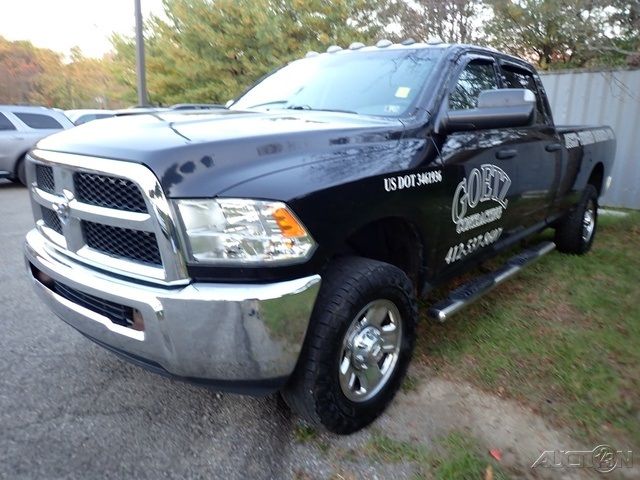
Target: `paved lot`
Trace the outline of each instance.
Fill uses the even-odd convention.
[[[52,315],[33,293],[25,272],[21,248],[23,236],[33,223],[26,189],[0,180],[0,342],[0,478],[128,477],[145,478],[183,477],[230,478],[277,478],[290,475],[290,441],[294,427],[288,411],[280,405],[277,397],[253,398],[230,395],[222,396],[204,389],[165,379],[129,365],[91,343]]]
[[[422,379],[414,391],[399,393],[388,412],[369,429],[347,437],[315,433],[305,440],[298,420],[289,413],[277,396],[260,398],[226,395],[160,377],[130,365],[91,343],[48,311],[32,291],[22,258],[22,239],[33,224],[27,190],[0,179],[0,479],[109,478],[182,478],[269,479],[291,478],[308,479],[340,478],[387,479],[416,478],[416,466],[406,462],[383,464],[372,455],[371,440],[378,431],[404,442],[421,443],[430,449],[440,437],[452,430],[468,432],[486,444],[503,450],[505,464],[526,473],[543,446],[575,444],[563,433],[552,428],[529,409],[466,385],[434,377],[432,373],[412,370],[411,376]],[[563,472],[566,478],[589,478],[588,471]]]

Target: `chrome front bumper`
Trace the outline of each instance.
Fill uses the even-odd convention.
[[[136,362],[158,371],[190,380],[225,384],[231,382],[274,384],[275,388],[292,373],[299,355],[320,284],[319,275],[272,284],[228,284],[194,283],[178,288],[164,288],[128,281],[84,266],[60,253],[35,229],[27,234],[25,245],[27,268],[33,279],[35,290],[62,320],[100,344]],[[113,323],[109,318],[60,296],[33,275],[34,271],[43,273],[54,280],[80,292],[136,309],[144,319],[144,332]]]

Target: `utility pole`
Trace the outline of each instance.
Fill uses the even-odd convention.
[[[136,37],[136,63],[137,81],[138,103],[141,106],[146,106],[148,103],[146,85],[145,62],[144,47],[143,24],[141,6],[141,0],[134,0],[135,4]]]

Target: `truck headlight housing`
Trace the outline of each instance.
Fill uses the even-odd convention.
[[[244,199],[185,199],[174,201],[181,218],[191,261],[204,264],[235,265],[250,265],[300,263],[309,258],[316,245],[313,239],[302,224],[284,203],[278,202]]]

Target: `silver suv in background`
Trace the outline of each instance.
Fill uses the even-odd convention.
[[[77,109],[73,110],[67,110],[63,113],[76,125],[81,125],[90,121],[106,118],[112,117],[114,116],[114,112],[110,110],[98,109]]]
[[[75,125],[60,111],[43,107],[0,105],[0,178],[8,178],[25,184],[24,159],[27,152],[41,139],[60,130],[70,128]]]

